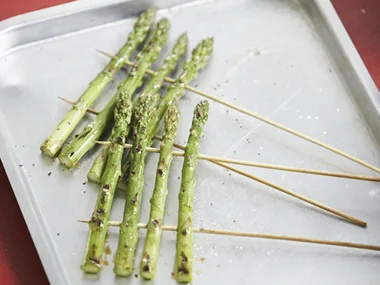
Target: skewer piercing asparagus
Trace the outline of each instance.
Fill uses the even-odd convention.
[[[148,140],[147,134],[149,119],[154,111],[160,96],[157,93],[150,96],[141,97],[135,111],[135,115],[136,123],[133,130],[134,142],[131,151],[133,159],[130,170],[130,178],[127,184],[126,198],[122,224],[120,226],[120,230],[118,246],[116,254],[114,270],[116,275],[126,277],[132,274],[134,259],[138,238],[137,224],[139,220],[142,191],[144,184],[144,176],[145,160],[147,152],[146,149]]]
[[[107,66],[103,69],[89,85],[85,91],[67,113],[54,130],[42,144],[40,148],[43,154],[50,157],[55,157],[60,150],[65,141],[85,114],[88,108],[92,105],[95,100],[112,79],[118,70],[124,65],[124,61],[129,58],[139,44],[144,41],[151,26],[153,24],[156,13],[156,8],[151,8],[140,15],[134,26],[133,31],[129,34],[127,42],[124,45],[118,52],[118,57],[111,60]]]
[[[165,76],[171,72],[176,66],[180,58],[186,53],[188,42],[188,38],[186,33],[183,33],[177,40],[170,54],[166,58],[163,64],[151,79],[146,86],[142,92],[140,96],[144,96],[154,94],[158,92],[163,82]],[[95,160],[87,176],[89,181],[96,183],[100,183],[100,180],[105,167],[109,148],[108,146],[104,146],[99,156]],[[112,140],[113,135],[111,135]]]
[[[119,95],[119,99],[114,111],[114,116],[115,124],[113,128],[114,139],[112,140],[109,152],[109,157],[107,162],[107,166],[103,175],[95,209],[89,224],[90,230],[84,261],[81,267],[84,272],[89,273],[98,273],[101,269],[101,261],[108,225],[113,199],[117,183],[121,174],[121,162],[124,151],[124,145],[127,135],[132,113],[132,104],[130,96],[121,92]]]
[[[199,71],[205,67],[207,63],[212,52],[213,46],[213,38],[206,38],[199,43],[192,51],[192,57],[185,62],[182,73],[176,81],[170,86],[168,91],[163,97],[156,111],[153,115],[150,121],[149,142],[149,147],[151,144],[151,142],[159,127],[159,123],[164,115],[168,107],[172,101],[177,100],[181,97],[185,90],[185,85],[189,84],[192,81],[197,77]],[[128,157],[122,167],[122,171],[121,184],[125,184],[128,179],[128,175],[129,173],[128,169],[131,162],[130,157]]]
[[[167,19],[161,19],[147,42],[144,46],[142,51],[137,56],[138,66],[134,67],[125,81],[121,83],[116,94],[112,98],[105,107],[93,121],[86,126],[83,130],[68,146],[64,148],[62,152],[59,156],[60,163],[66,167],[70,168],[76,165],[82,156],[95,145],[95,141],[101,136],[107,125],[112,119],[112,115],[118,96],[122,92],[128,94],[128,96],[132,96],[134,92],[142,83],[145,72],[159,56],[162,48],[168,38],[168,33],[171,25]]]
[[[140,265],[140,274],[144,279],[148,279],[150,280],[154,278],[158,256],[162,231],[163,219],[167,193],[167,183],[172,157],[172,149],[177,130],[179,119],[179,110],[176,102],[169,106],[165,116],[165,129],[160,148],[160,155],[157,168],[154,191],[150,200],[151,206],[150,211],[150,215],[143,253]]]
[[[204,126],[208,118],[208,112],[209,106],[207,101],[201,101],[196,107],[195,109],[190,133],[185,151],[185,155],[183,164],[181,186],[179,194],[179,207],[176,250],[175,265],[175,277],[178,282],[183,283],[190,283],[192,280],[193,254],[192,221],[194,197],[194,190],[196,182],[196,168],[197,158],[199,151],[200,140],[202,136]]]

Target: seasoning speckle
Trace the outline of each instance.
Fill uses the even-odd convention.
[[[137,278],[140,276],[137,274],[134,275],[136,279]]]
[[[60,236],[60,233],[57,233],[57,236]]]
[[[83,182],[82,185],[86,185],[86,182]]]
[[[22,167],[23,165],[24,164],[20,164],[19,167]]]
[[[33,168],[35,165],[35,163],[32,163]]]
[[[48,174],[46,175],[51,176],[52,172],[48,172]]]

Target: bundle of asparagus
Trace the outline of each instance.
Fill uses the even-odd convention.
[[[132,32],[131,32],[125,45],[119,50],[117,58],[111,60],[109,64],[97,76],[89,85],[85,92],[81,95],[77,102],[72,107],[55,129],[43,143],[40,148],[42,153],[50,157],[55,157],[60,150],[65,141],[85,114],[87,110],[93,103],[103,90],[113,78],[117,71],[124,65],[124,61],[129,58],[138,45],[143,42],[146,37],[151,25],[153,24],[156,12],[156,8],[151,8],[141,14],[136,23]]]
[[[77,164],[80,158],[95,145],[97,139],[98,139],[112,119],[112,113],[116,103],[119,94],[124,92],[127,96],[131,96],[137,88],[141,86],[145,72],[159,56],[162,48],[168,38],[168,33],[170,26],[168,19],[162,19],[157,24],[155,29],[140,53],[136,57],[138,65],[133,68],[124,82],[119,85],[117,93],[112,98],[105,107],[92,122],[89,123],[83,130],[62,152],[59,156],[60,163],[66,167],[70,168]]]
[[[120,233],[118,247],[116,254],[114,272],[120,276],[129,276],[132,272],[135,253],[138,238],[137,225],[140,213],[141,197],[144,179],[144,171],[146,152],[146,148],[151,144],[153,136],[157,131],[160,121],[169,106],[181,96],[185,90],[184,85],[193,80],[197,75],[199,70],[203,68],[207,63],[212,50],[213,39],[207,39],[200,42],[193,51],[191,59],[184,64],[183,71],[179,78],[170,86],[168,91],[163,97],[160,103],[156,109],[143,106],[141,111],[136,110],[136,118],[137,122],[135,140],[132,148],[127,159],[128,166],[122,177],[121,182],[126,184],[125,186],[127,193],[125,208],[123,217],[123,221],[120,227]]]

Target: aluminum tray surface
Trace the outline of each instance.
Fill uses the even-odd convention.
[[[98,188],[86,182],[86,175],[96,154],[92,152],[83,159],[79,168],[72,171],[64,171],[59,164],[43,157],[38,147],[70,107],[56,98],[62,96],[75,100],[108,61],[96,49],[114,52],[123,44],[138,14],[151,5],[151,1],[81,1],[13,18],[0,24],[0,119],[1,157],[51,284],[141,284],[141,278],[117,279],[112,272],[112,259],[117,245],[118,229],[110,229],[108,242],[113,254],[104,257],[110,264],[97,276],[85,276],[80,269],[88,232],[87,225],[78,224],[76,220],[89,218],[93,210]],[[219,1],[198,1],[185,4],[179,1],[158,1],[158,18],[167,17],[172,21],[171,37],[165,54],[181,32],[188,31],[191,49],[204,37],[215,37],[215,49],[209,65],[194,83],[201,89],[305,133],[376,165],[380,165],[378,142],[380,136],[377,124],[379,115],[376,89],[332,7],[329,1],[223,0]],[[376,244],[380,244],[380,186],[374,183],[321,177],[244,167],[247,171],[367,221],[369,226],[364,230],[295,199],[206,162],[198,162],[195,196],[194,226],[221,229],[270,233]],[[375,284],[380,270],[379,255],[368,251],[284,242],[194,234],[194,284]],[[374,176],[372,171],[311,144],[211,101],[210,113],[200,151],[211,155],[323,170],[353,172]],[[176,284],[171,275],[174,263],[175,233],[163,233],[159,263],[154,284]],[[175,158],[170,175],[165,224],[176,224],[182,159]],[[186,143],[194,106],[202,98],[187,92],[180,101],[181,119],[177,142]],[[153,187],[157,155],[150,155],[147,162],[141,217],[141,222],[147,221],[149,214],[149,199]],[[121,71],[94,106],[100,110],[126,74]],[[124,203],[122,195],[117,195],[112,212],[112,220],[121,220]],[[141,230],[135,265],[140,261],[145,232]],[[88,114],[76,131],[92,118]]]

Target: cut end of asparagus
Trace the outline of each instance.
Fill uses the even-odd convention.
[[[133,268],[122,268],[118,266],[115,265],[114,270],[115,275],[122,277],[127,277],[131,276],[132,272],[133,272]]]
[[[62,155],[58,156],[58,158],[60,162],[60,164],[66,168],[73,168],[76,164],[71,160],[69,155]]]
[[[82,271],[89,274],[96,274],[100,272],[101,270],[101,266],[100,262],[96,261],[86,260],[84,264],[81,267]]]
[[[176,278],[177,282],[182,283],[191,283],[192,281],[192,277],[188,272],[187,274],[184,272],[182,272],[178,273],[178,271],[175,275],[175,280]]]
[[[144,279],[146,280],[150,280],[154,279],[154,274],[148,269],[150,268],[146,268],[142,267],[140,272],[140,276]]]
[[[101,180],[101,176],[99,174],[101,173],[97,172],[99,173],[92,172],[90,172],[87,174],[87,178],[89,182],[97,184],[100,184]]]
[[[48,141],[45,141],[40,147],[41,152],[46,156],[51,158],[55,158],[57,156],[59,149],[58,145],[58,150],[52,149],[46,146],[46,142]]]

